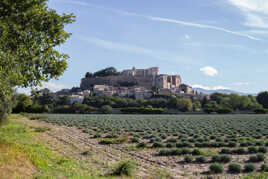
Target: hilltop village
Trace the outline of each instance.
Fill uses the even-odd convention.
[[[66,89],[61,90],[56,93],[58,95],[66,95],[70,96],[72,102],[77,102],[82,103],[85,97],[87,97],[91,95],[98,96],[104,95],[109,96],[115,96],[131,98],[138,100],[143,99],[147,99],[151,98],[154,94],[165,95],[170,95],[172,94],[180,96],[197,100],[201,100],[208,96],[203,94],[199,94],[192,89],[192,87],[186,84],[182,83],[182,78],[178,75],[159,74],[159,67],[153,67],[146,69],[137,69],[134,67],[131,69],[123,70],[122,72],[118,72],[114,67],[110,67],[94,73],[86,73],[85,77],[81,79],[80,88]]]

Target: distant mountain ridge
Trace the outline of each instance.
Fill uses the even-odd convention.
[[[210,90],[205,89],[201,88],[192,88],[199,93],[201,92],[201,93],[205,94],[220,93],[228,94],[232,94],[235,93],[233,94],[246,95],[251,95],[255,96],[258,94],[254,94],[248,93],[240,92],[232,90],[226,89]]]

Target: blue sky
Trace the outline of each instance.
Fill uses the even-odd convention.
[[[268,0],[141,0],[49,0],[49,7],[55,9],[60,13],[74,13],[77,18],[75,23],[67,26],[66,30],[74,35],[59,49],[69,55],[69,68],[59,80],[47,83],[43,86],[54,90],[66,87],[79,86],[80,80],[87,71],[93,72],[106,67],[113,66],[119,70],[131,68],[145,68],[159,65],[161,73],[178,74],[182,76],[183,82],[196,87],[202,87],[208,89],[228,88],[234,90],[245,92],[256,93],[268,89],[268,69]]]

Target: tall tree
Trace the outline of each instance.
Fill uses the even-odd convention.
[[[257,97],[257,101],[265,108],[268,108],[268,91],[263,92],[259,93]]]
[[[53,78],[57,79],[64,72],[67,67],[67,63],[68,55],[60,52],[56,50],[56,47],[64,43],[71,35],[64,30],[65,26],[73,22],[74,18],[73,14],[64,14],[60,15],[54,10],[48,8],[47,4],[47,0],[1,0],[0,3],[0,121],[8,109],[8,104],[10,96],[12,92],[12,88],[16,86],[25,87],[30,87],[40,85],[42,81],[48,81]]]

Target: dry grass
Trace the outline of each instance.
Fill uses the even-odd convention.
[[[22,179],[25,178],[26,179],[30,178],[37,172],[35,168],[31,163],[26,154],[20,151],[11,145],[7,144],[0,144],[0,167],[1,179],[13,179],[18,178]]]

